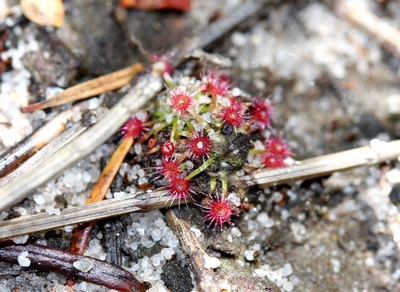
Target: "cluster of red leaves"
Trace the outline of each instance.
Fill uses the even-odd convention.
[[[236,131],[259,130],[264,134],[266,129],[272,130],[271,121],[273,110],[272,104],[269,99],[255,98],[251,103],[234,96],[230,90],[230,78],[221,73],[210,71],[203,77],[197,91],[194,84],[189,89],[175,88],[168,93],[166,104],[170,112],[187,122],[194,119],[199,106],[196,100],[199,93],[211,97],[212,106],[205,105],[203,110],[209,110],[215,121],[221,121],[223,125],[227,125]],[[174,154],[176,141],[166,141],[160,147],[160,151],[163,157],[162,165],[158,168],[160,175],[169,180],[170,193],[173,198],[184,199],[192,192],[190,181],[182,176],[182,168],[173,156],[178,157],[181,153]],[[285,159],[292,155],[283,137],[270,137],[265,140],[265,152],[263,156],[263,163],[265,167],[275,168],[285,166]],[[205,219],[212,224],[222,227],[223,223],[230,223],[230,219],[235,212],[229,201],[225,197],[221,196],[209,201],[205,204]],[[186,150],[188,154],[187,158],[194,160],[209,158],[213,148],[213,142],[205,129],[201,132],[192,133],[186,140]],[[223,128],[215,128],[216,132]]]
[[[221,96],[225,96],[228,92],[230,85],[230,80],[228,76],[217,72],[211,71],[210,70],[203,78],[203,82],[200,87],[201,93],[205,93],[208,92],[214,97]]]
[[[265,166],[272,168],[277,168],[285,166],[285,159],[294,154],[290,151],[288,146],[285,140],[281,137],[271,137],[267,139],[266,138],[265,144],[264,142],[267,151],[264,155],[263,159]]]

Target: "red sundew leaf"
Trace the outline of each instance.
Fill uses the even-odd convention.
[[[263,100],[259,98],[254,100],[250,108],[250,111],[252,115],[252,119],[257,127],[258,127],[262,130],[263,130],[271,125],[271,118],[273,110],[272,104],[271,104],[269,100]]]
[[[138,118],[134,116],[127,120],[126,122],[121,129],[121,132],[124,137],[130,137],[135,138],[135,139],[140,137],[148,130],[145,125],[143,121]]]
[[[281,155],[276,155],[272,153],[266,153],[263,158],[264,165],[267,167],[272,168],[280,168],[286,166],[285,161],[285,157]]]
[[[266,150],[270,153],[277,156],[282,156],[280,157],[286,158],[293,155],[293,154],[290,150],[285,140],[281,137],[268,137],[265,142]]]
[[[180,166],[178,161],[177,160],[170,157],[167,157],[162,161],[160,166],[158,167],[157,168],[158,172],[163,176],[168,179],[172,179],[179,176],[181,172],[180,168],[178,167]]]
[[[203,93],[208,92],[212,95],[215,96],[220,95],[218,96],[223,96],[227,94],[230,86],[230,80],[228,76],[217,72],[212,71],[207,73],[207,75],[203,78],[203,82],[204,82],[201,86],[201,92]]]
[[[161,154],[166,157],[168,157],[172,156],[175,150],[175,146],[173,142],[168,140],[161,145],[160,150]]]
[[[212,149],[212,142],[208,135],[205,133],[194,133],[188,140],[188,141],[187,145],[190,151],[190,155],[191,157],[196,159],[202,157],[207,157],[209,156]]]
[[[209,226],[214,224],[214,228],[219,225],[222,230],[224,222],[232,225],[231,220],[231,216],[235,215],[236,216],[238,215],[235,209],[227,199],[223,197],[220,197],[207,203],[209,204],[204,208],[205,216],[206,221],[209,221]]]
[[[173,112],[179,115],[186,114],[188,114],[189,110],[193,103],[193,95],[190,93],[184,90],[177,88],[170,92],[170,96],[168,100],[167,104],[172,107]]]
[[[27,258],[30,260],[30,267],[47,271],[51,271],[63,275],[67,277],[81,280],[95,284],[105,286],[111,289],[115,289],[119,291],[131,291],[133,290],[143,292],[149,288],[146,285],[140,282],[129,272],[121,268],[100,260],[86,256],[78,255],[65,251],[43,246],[31,244],[22,245],[18,245],[2,242],[0,245],[0,261],[18,264],[18,256],[23,252],[28,252]],[[89,265],[90,269],[86,271],[82,271],[74,267],[74,263],[78,261],[83,261]]]

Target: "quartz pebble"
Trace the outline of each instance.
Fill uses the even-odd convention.
[[[73,263],[73,267],[74,267],[79,270],[86,273],[87,272],[89,272],[93,267],[93,262],[85,258],[74,262]]]
[[[17,244],[22,244],[26,243],[29,237],[29,235],[21,235],[23,236],[18,236],[13,238],[13,242]]]
[[[27,257],[29,254],[28,252],[22,252],[18,257],[17,259],[20,266],[25,267],[29,267],[31,262]]]

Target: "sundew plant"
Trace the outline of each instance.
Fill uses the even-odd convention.
[[[274,129],[272,120],[273,106],[269,98],[252,97],[237,88],[232,88],[230,77],[218,71],[210,71],[200,78],[192,77],[181,77],[174,80],[168,73],[164,74],[166,89],[158,95],[153,106],[131,117],[121,129],[122,134],[137,138],[146,148],[145,154],[151,162],[150,181],[154,188],[167,188],[171,203],[177,200],[181,204],[185,204],[189,197],[202,207],[208,224],[223,228],[224,223],[231,224],[231,217],[238,214],[247,207],[246,191],[239,178],[247,172],[259,168],[276,168],[285,166],[293,155],[283,137]]]

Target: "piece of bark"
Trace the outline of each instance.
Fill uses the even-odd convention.
[[[189,224],[184,220],[177,217],[174,210],[169,210],[166,216],[170,226],[172,228],[179,239],[183,250],[196,282],[198,291],[211,292],[219,292],[220,290],[216,284],[216,279],[213,271],[211,268],[207,268],[207,257],[209,257],[203,248],[201,243],[194,233],[190,229]]]

